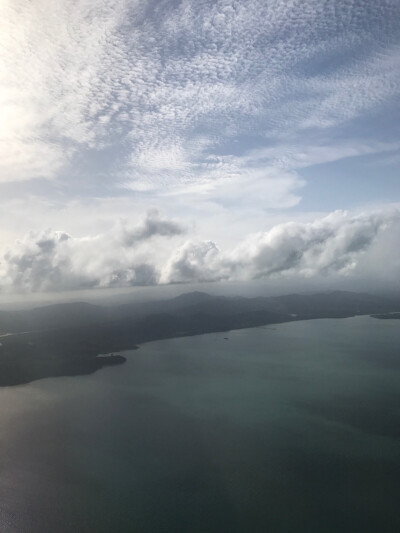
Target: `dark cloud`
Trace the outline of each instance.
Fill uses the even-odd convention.
[[[124,244],[127,246],[131,246],[140,241],[147,240],[154,236],[170,237],[183,234],[185,229],[179,224],[170,220],[160,218],[158,211],[152,210],[147,213],[146,218],[141,226],[130,230],[124,228],[123,232],[124,236]]]
[[[158,284],[158,276],[155,267],[150,264],[142,263],[144,264],[133,265],[130,267],[123,269],[118,269],[111,272],[109,276],[109,280],[107,284],[108,287],[135,286],[145,286]]]

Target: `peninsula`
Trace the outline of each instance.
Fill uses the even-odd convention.
[[[0,311],[0,386],[16,385],[47,377],[87,374],[106,366],[124,363],[126,358],[116,352],[132,349],[145,342],[175,337],[187,336],[301,320],[320,318],[343,318],[358,315],[371,314],[377,318],[400,318],[400,301],[372,295],[338,291],[303,295],[294,294],[277,297],[263,297],[251,298],[214,296],[200,292],[187,293],[172,299],[110,306],[101,306],[80,302],[54,305],[16,312]]]

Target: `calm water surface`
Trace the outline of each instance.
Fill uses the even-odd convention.
[[[24,386],[0,389],[0,533],[93,532],[267,533],[315,532],[380,533],[400,531],[400,321],[359,317],[339,320],[319,320],[155,342],[128,353],[128,363],[119,367],[107,368],[89,376],[43,380]]]

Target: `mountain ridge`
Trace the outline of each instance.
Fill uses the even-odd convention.
[[[170,300],[124,304],[116,307],[100,306],[83,302],[49,305],[26,311],[0,312],[0,381],[0,385],[15,385],[46,377],[83,374],[92,372],[107,365],[125,362],[124,356],[97,356],[135,348],[139,344],[154,340],[216,332],[315,318],[342,318],[362,314],[379,315],[400,311],[400,302],[383,297],[335,290],[334,293],[294,294],[277,297],[257,297],[253,298],[224,296],[215,296],[200,292],[186,293]]]

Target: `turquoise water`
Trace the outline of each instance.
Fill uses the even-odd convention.
[[[138,532],[305,532],[379,533],[400,531],[398,507],[400,488],[400,321],[360,318],[317,320],[215,334],[153,342],[128,353],[126,365],[104,369],[90,376],[44,380],[20,387],[0,389],[0,532],[19,532]]]

